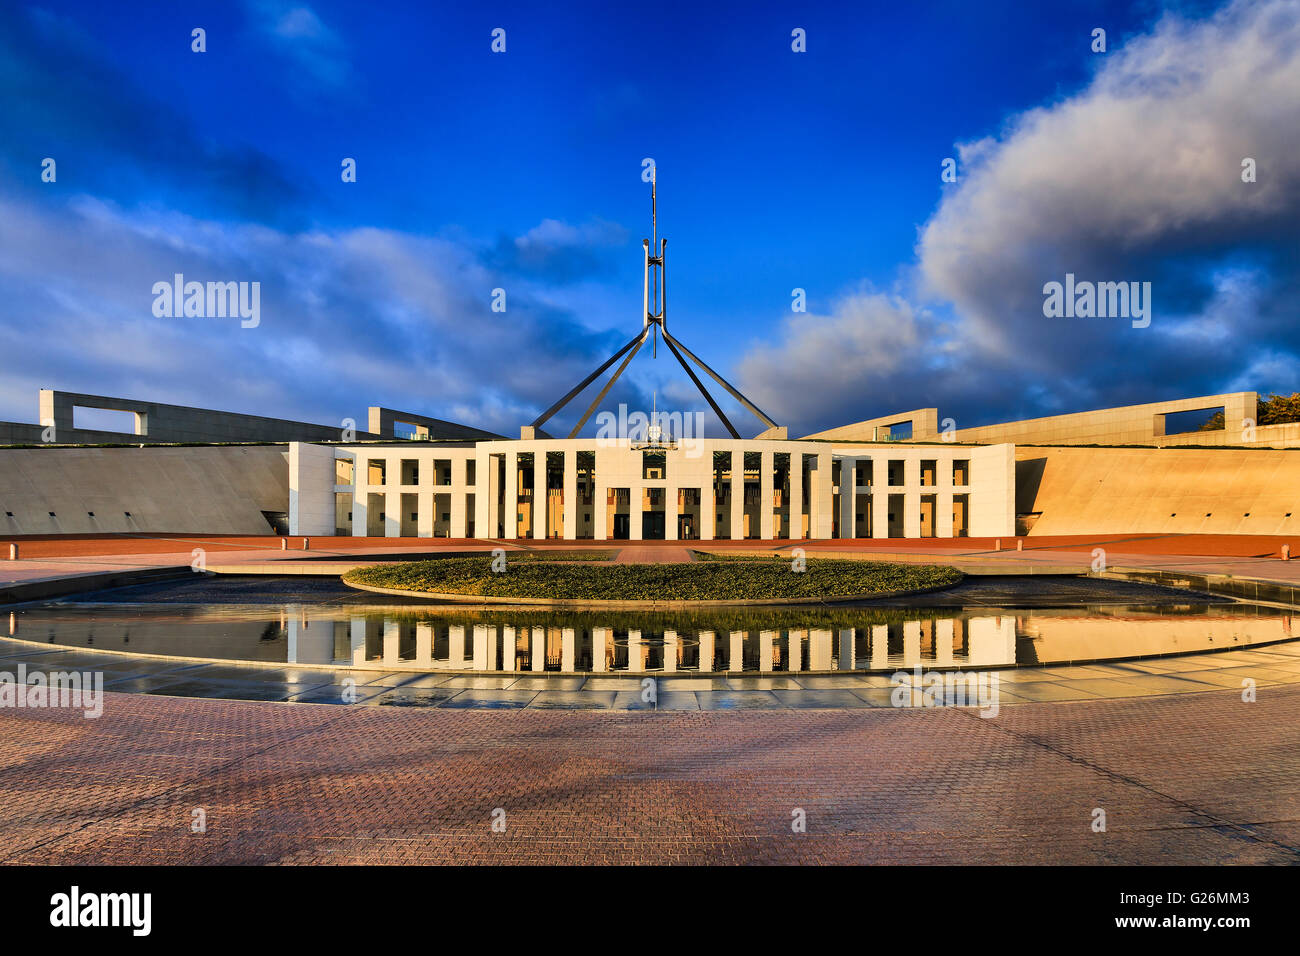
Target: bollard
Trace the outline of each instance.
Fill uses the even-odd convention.
[[[1283,544],[1281,550],[1281,560],[1286,561],[1290,561],[1290,549],[1289,544]]]
[[[287,539],[282,538],[281,542],[282,550],[287,550]]]
[[[993,550],[997,551],[1001,551],[1001,543],[1000,539],[995,539]]]
[[[12,542],[9,547],[9,560],[18,560],[19,554],[18,544]]]
[[[302,547],[303,550],[309,550],[310,546],[310,538],[304,536]]]
[[[1023,551],[1023,540],[1017,538],[1017,551]]]

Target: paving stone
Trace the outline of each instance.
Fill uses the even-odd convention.
[[[5,863],[71,863],[90,865],[443,863],[530,864],[870,863],[1298,865],[1300,856],[1300,684],[1277,684],[1246,705],[1237,690],[1011,705],[989,720],[968,708],[757,709],[632,712],[379,706],[333,707],[108,693],[103,716],[92,721],[69,709],[0,710],[0,858]],[[199,839],[188,832],[189,811],[205,806],[210,830]],[[1086,825],[1093,806],[1108,808],[1108,833],[1096,834]],[[489,832],[494,807],[507,809],[510,839]],[[790,811],[798,806],[807,812],[808,833],[790,834]],[[747,698],[848,691],[732,691]],[[511,690],[466,690],[456,696],[511,695]]]

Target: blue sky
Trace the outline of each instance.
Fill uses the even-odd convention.
[[[33,421],[38,387],[107,393],[327,422],[383,404],[512,433],[630,336],[640,324],[640,240],[649,227],[643,157],[659,165],[661,233],[669,238],[671,328],[794,433],[931,404],[960,425],[1242,388],[1295,390],[1300,233],[1300,31],[1294,2],[1181,3],[655,4],[247,3],[11,3],[0,14],[0,292],[8,306],[0,315],[0,418]],[[1156,306],[1149,330],[1116,320],[1046,320],[1040,288],[1068,271],[1100,280],[1151,280]],[[151,285],[178,272],[191,279],[262,283],[262,323],[153,316]],[[704,407],[662,349],[658,361],[639,358],[610,402],[684,409]],[[1240,157],[1257,159],[1258,182],[1240,182]],[[943,158],[958,158],[958,182],[940,182]],[[340,181],[341,158],[357,159],[357,183]],[[794,287],[807,290],[808,313],[791,313]],[[807,53],[791,51],[792,28],[807,30]],[[57,160],[57,182],[41,182],[42,158]],[[191,52],[192,28],[206,29],[207,52]],[[1107,52],[1090,51],[1094,27],[1107,30]],[[506,29],[506,53],[489,50],[494,27]],[[489,310],[496,287],[507,291],[507,312]]]

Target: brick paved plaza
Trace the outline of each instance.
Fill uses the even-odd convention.
[[[1020,705],[983,720],[970,710],[905,710],[643,713],[445,711],[206,700],[110,693],[100,720],[60,711],[0,711],[0,859],[7,863],[861,863],[1300,863],[1300,684],[1261,687],[1257,703],[1243,703],[1237,690],[1158,697]],[[207,833],[189,832],[195,807],[207,811]],[[498,806],[506,811],[506,833],[493,834],[490,815]],[[790,832],[795,807],[807,812],[807,834]],[[1094,807],[1107,811],[1107,833],[1091,832]]]

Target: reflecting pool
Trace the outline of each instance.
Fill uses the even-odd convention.
[[[382,603],[333,588],[312,594],[285,584],[281,599],[264,584],[255,601],[233,581],[201,596],[154,585],[148,601],[135,601],[131,592],[25,606],[8,614],[8,634],[21,639],[64,646],[194,658],[408,670],[519,673],[764,673],[884,671],[916,667],[987,667],[1060,663],[1227,650],[1293,638],[1291,611],[1229,602],[1184,603],[1188,595],[1168,590],[1149,603],[1090,603],[1075,607],[807,607],[735,609],[693,612],[564,612],[533,610],[478,610],[413,603]]]

